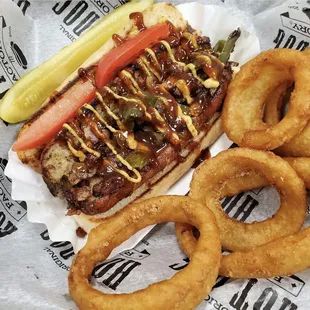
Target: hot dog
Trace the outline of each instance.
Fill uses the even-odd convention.
[[[112,38],[93,55],[75,72],[47,99],[43,108],[24,124],[13,147],[21,161],[41,173],[51,192],[68,202],[68,214],[73,215],[83,229],[87,231],[103,218],[111,215],[133,201],[163,194],[188,170],[199,156],[200,152],[214,142],[221,133],[220,118],[221,105],[226,94],[228,85],[232,77],[232,63],[227,60],[227,49],[212,50],[209,38],[200,35],[190,27],[176,8],[169,4],[161,3],[152,6],[143,12],[131,14],[129,24]],[[240,34],[235,31],[233,40]]]

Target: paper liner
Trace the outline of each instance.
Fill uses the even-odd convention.
[[[15,152],[9,150],[9,160],[5,170],[5,174],[12,179],[12,198],[16,200],[23,200],[27,202],[28,210],[27,216],[30,222],[39,223],[44,223],[47,227],[51,241],[70,241],[76,251],[82,248],[86,241],[86,238],[80,238],[76,236],[76,229],[79,227],[74,218],[66,215],[66,202],[52,196],[43,180],[42,176],[20,162]],[[180,4],[178,8],[189,22],[191,26],[201,32],[205,35],[209,36],[213,46],[219,39],[226,39],[231,32],[239,27],[242,34],[238,41],[234,52],[230,59],[236,61],[242,64],[253,57],[260,52],[258,39],[255,34],[247,32],[240,21],[235,17],[225,8],[212,5],[205,5],[197,3]],[[113,251],[110,256],[116,255],[122,251],[134,247],[154,226],[143,229]],[[167,194],[182,195],[187,194],[193,170],[191,170],[170,189]],[[211,149],[212,155],[214,155],[227,147],[227,140],[223,136]]]

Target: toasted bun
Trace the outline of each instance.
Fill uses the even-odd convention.
[[[147,28],[157,24],[159,22],[166,20],[170,21],[176,28],[183,29],[187,26],[187,22],[184,20],[182,15],[173,5],[165,3],[158,3],[149,7],[149,8],[142,12],[143,16],[144,24]],[[24,151],[19,151],[17,154],[20,160],[38,172],[41,172],[40,157],[43,148]],[[86,69],[91,67],[98,63],[107,53],[115,47],[115,43],[111,38],[96,52],[85,61],[80,67]],[[22,135],[29,126],[55,102],[55,98],[51,96],[45,100],[41,109],[28,121],[23,125],[18,135],[18,137]],[[70,88],[80,80],[78,70],[76,70],[63,82],[61,86],[56,89],[56,93],[63,94]],[[134,37],[137,32],[132,21],[130,21],[124,28],[116,33],[123,37]]]
[[[163,176],[157,175],[157,179],[151,186],[147,187],[147,185],[140,187],[128,197],[122,200],[107,212],[93,216],[86,215],[82,213],[78,215],[73,215],[76,221],[83,230],[87,232],[99,225],[106,218],[111,216],[126,206],[130,203],[141,200],[162,195],[166,193],[170,187],[176,183],[192,166],[202,151],[208,147],[216,141],[222,133],[222,126],[221,119],[218,114],[213,118],[213,122],[211,127],[207,133],[202,139],[195,149],[194,149],[187,155],[185,160],[181,163],[175,163],[174,167],[167,166],[166,168],[171,170],[169,172],[163,171]]]

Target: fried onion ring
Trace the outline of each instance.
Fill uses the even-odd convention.
[[[71,295],[80,309],[162,309],[193,309],[208,295],[217,277],[221,256],[221,250],[219,238],[219,231],[214,217],[211,211],[199,203],[187,197],[175,196],[167,196],[149,199],[129,206],[91,231],[86,245],[77,255],[70,270],[69,279],[69,290]],[[189,265],[170,279],[151,285],[146,288],[130,294],[106,294],[91,287],[89,281],[92,271],[96,264],[107,258],[113,249],[141,229],[149,225],[169,221],[188,223],[197,227],[200,232],[200,238],[193,253]]]
[[[220,269],[220,275],[235,278],[269,278],[277,276],[282,276],[291,275],[304,270],[310,266],[310,254],[309,250],[310,246],[310,228],[307,228],[297,233],[260,246],[245,252],[235,252],[229,255],[223,256]]]
[[[310,85],[308,82],[310,79],[310,59],[306,55],[299,51],[287,49],[276,49],[261,53],[242,67],[229,86],[228,94],[225,100],[222,116],[223,120],[223,129],[229,138],[240,146],[247,146],[255,149],[270,150],[275,149],[291,139],[300,132],[306,125],[310,117]],[[263,121],[263,109],[266,101],[275,90],[281,85],[294,82],[295,86],[294,90],[291,96],[291,103],[289,107],[288,112],[280,122],[274,125],[269,125]]]
[[[221,237],[221,243],[224,249],[234,251],[244,251],[254,247],[291,234],[297,232],[301,227],[304,221],[306,213],[306,195],[305,186],[292,167],[284,160],[270,152],[266,152],[241,148],[235,148],[223,152],[211,159],[206,161],[197,168],[194,174],[190,187],[190,197],[202,202],[213,211],[220,229]],[[251,189],[267,185],[266,182],[270,185],[274,185],[278,192],[280,197],[281,204],[279,209],[274,216],[261,222],[243,223],[228,217],[222,208],[220,200],[228,195],[230,196]],[[195,246],[195,239],[192,230],[188,226],[178,223],[176,227],[181,245],[184,251],[189,255]],[[188,239],[182,241],[182,238]]]
[[[284,157],[283,159],[287,161],[293,168],[299,176],[304,182],[307,189],[310,189],[310,157],[297,157],[299,158],[291,157]]]
[[[273,151],[281,156],[304,157],[310,157],[310,123],[309,121],[302,131],[287,142]],[[264,116],[266,124],[274,125],[278,124],[282,117],[282,111],[285,103],[283,100],[283,96],[284,96],[289,85],[285,83],[278,88],[266,101]]]
[[[241,188],[246,191],[253,189],[264,187],[269,185],[268,181],[263,177],[254,172],[249,172],[241,177],[237,177],[232,179],[227,179],[223,184],[221,190],[223,197],[233,196],[239,193]],[[197,240],[195,236],[195,228],[189,224],[183,223],[175,223],[175,230],[176,234],[179,244],[186,255],[190,257],[195,248],[197,244]]]
[[[282,114],[282,110],[284,102],[284,96],[285,96],[288,89],[291,85],[289,82],[286,82],[281,85],[276,89],[274,91],[269,97],[266,101],[264,113],[264,120],[267,124],[272,125],[276,125],[280,120]]]

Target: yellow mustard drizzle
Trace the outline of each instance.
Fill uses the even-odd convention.
[[[87,151],[88,153],[92,154],[97,157],[99,158],[101,155],[100,153],[90,148],[84,143],[83,139],[80,138],[73,128],[66,123],[62,126],[65,128],[77,139],[83,149]]]
[[[208,55],[198,55],[197,58],[204,59],[206,57],[207,57],[211,60],[210,61],[208,64],[211,66],[212,64],[211,59],[212,59],[223,67],[224,67],[224,63],[223,63],[217,58],[213,55],[209,54],[211,55],[206,56]]]
[[[142,68],[145,72],[148,77],[152,77],[152,73],[150,72],[148,68],[145,64],[141,58],[140,56],[137,61],[138,63]]]
[[[182,110],[178,104],[178,109],[177,114],[178,112],[178,117],[179,117],[184,120],[186,124],[188,129],[192,135],[192,136],[196,136],[198,135],[198,131],[197,130],[193,124],[192,119],[190,116],[186,115],[184,115]],[[169,104],[169,103],[168,99],[162,96],[159,96],[159,100],[160,98],[165,104],[167,107]]]
[[[121,131],[117,130],[108,124],[101,116],[91,105],[85,104],[84,107],[92,111],[94,114],[99,120],[101,122],[112,132],[115,133],[121,133],[126,139],[129,138],[128,135],[127,135]],[[137,141],[133,139],[133,142],[132,139],[133,137],[130,136],[131,144],[130,146],[128,142],[128,146],[132,149],[136,149],[137,145]]]
[[[98,99],[102,104],[105,108],[107,112],[117,123],[120,129],[124,130],[125,129],[123,125],[118,116],[113,113],[110,109],[104,102],[102,97],[100,93],[97,92],[96,94]],[[137,147],[138,142],[134,139],[134,136],[129,134],[129,135],[122,131],[119,131],[115,129],[112,127],[112,128],[118,132],[121,132],[122,134],[127,140],[128,145],[130,149],[136,149]]]
[[[159,120],[161,122],[165,122],[164,118],[163,118],[155,108],[151,107],[149,108],[153,110],[157,120]]]
[[[183,38],[184,36],[187,40],[191,41],[192,44],[195,49],[199,48],[198,47],[197,41],[195,36],[192,34],[188,32],[184,32],[182,35]]]
[[[119,131],[117,130],[113,127],[108,124],[105,119],[101,117],[101,115],[97,112],[95,108],[94,108],[90,105],[89,104],[85,104],[83,107],[93,112],[95,115],[106,127],[107,128],[113,133],[115,133]]]
[[[125,78],[124,77],[128,79],[129,81],[130,79],[131,85],[130,89],[134,94],[138,94],[141,93],[141,90],[139,86],[133,77],[128,71],[124,70],[123,69],[120,73],[121,78]]]
[[[134,183],[137,183],[141,182],[142,178],[140,173],[127,162],[123,157],[118,154],[114,147],[111,143],[107,141],[103,141],[122,164],[125,166],[136,175],[137,178],[133,178],[129,176],[126,172],[126,171],[119,169],[114,166],[109,162],[110,166],[116,171],[122,175],[128,180]],[[95,130],[99,133],[99,136],[101,134],[97,126],[95,126]]]
[[[116,129],[108,124],[104,118],[90,105],[89,104],[85,104],[84,107],[92,111],[94,114],[99,120],[101,122],[113,133],[121,133],[126,139],[129,138],[130,142],[128,141],[127,140],[129,148],[134,149],[136,149],[137,145],[137,141],[133,139],[133,141],[131,135],[130,138],[124,133],[121,131]]]
[[[100,93],[98,92],[96,92],[96,95],[99,100],[100,101],[107,112],[113,119],[117,121],[120,120],[118,116],[112,112],[110,108],[105,104],[103,99]]]
[[[186,65],[185,63],[177,61],[176,60],[173,54],[170,46],[167,41],[162,40],[164,41],[160,41],[165,47],[168,53],[168,54],[172,61],[185,68],[185,71],[187,68],[190,69],[193,74],[193,76],[207,88],[217,88],[219,85],[219,81],[216,80],[212,78],[210,78],[204,81],[198,77],[195,65],[191,63]],[[196,57],[198,58],[199,57],[204,60],[208,62],[207,63],[211,65],[211,61],[209,57],[205,55],[200,55]],[[195,71],[195,75],[194,73]]]
[[[154,107],[149,107],[154,113],[157,120],[163,124],[161,125],[156,125],[156,128],[161,132],[165,134],[165,127],[163,126],[167,125],[165,120],[164,119]],[[138,84],[136,84],[137,90],[140,94],[141,92],[141,96],[145,97],[145,96],[142,92]],[[174,133],[172,135],[173,139],[179,141],[179,137]],[[131,73],[127,72],[126,78],[129,78],[130,74]],[[131,75],[133,81],[134,80],[132,76]],[[147,108],[144,105],[145,109]],[[149,114],[151,117],[151,118],[153,117]],[[134,82],[136,83],[135,80]]]
[[[199,55],[195,58],[203,60],[204,62],[210,66],[212,65],[212,62],[210,57],[206,55]]]
[[[142,62],[145,65],[146,71],[147,69],[150,75],[151,73],[159,80],[157,81],[161,81],[161,77],[159,73],[155,70],[151,68],[150,64],[146,58],[146,57],[142,55],[141,57],[140,55],[140,58]],[[154,56],[156,57],[155,54]]]
[[[157,123],[156,127],[161,133],[166,134],[165,128],[167,128],[164,126],[168,126],[166,123],[166,121],[164,119],[154,107],[149,107],[154,113],[157,120],[162,123],[162,125],[158,124]],[[145,96],[142,92],[139,86],[130,74],[131,73],[127,72],[126,77],[127,78],[134,81],[136,84],[137,85],[133,85],[137,88],[137,92],[141,93],[141,96],[145,97]],[[172,133],[172,139],[173,137],[174,141],[178,141],[180,140],[177,134],[176,133]],[[129,78],[130,75],[132,79]]]
[[[190,116],[186,115],[184,115],[180,107],[178,105],[178,116],[185,121],[186,124],[189,131],[191,132],[192,136],[194,136],[198,135],[197,129],[195,127],[192,122],[192,120]],[[183,79],[180,83],[179,80],[176,85],[180,90],[187,101],[189,103],[190,103],[194,100],[190,97],[190,92],[186,83]],[[170,45],[165,41],[161,41],[161,43],[165,46],[172,61],[177,63],[186,68],[186,64],[181,62],[177,62],[172,52]],[[160,67],[158,60],[155,54],[151,49],[147,48],[148,49],[145,49],[151,56],[158,65]],[[163,96],[159,96],[159,97],[166,105],[170,105],[169,104],[168,100],[164,97]],[[203,80],[199,78],[195,69],[195,73],[194,77],[199,79],[199,81],[204,82]],[[194,39],[197,45],[197,43],[195,37],[194,38]],[[192,63],[191,65],[195,68],[195,67]]]
[[[201,79],[197,74],[195,65],[191,63],[185,66],[185,70],[189,69],[192,73],[195,78],[206,88],[217,88],[219,86],[219,82],[218,81],[211,78],[210,78],[206,80]]]
[[[75,157],[78,157],[81,162],[85,161],[86,157],[84,153],[81,151],[75,149],[69,141],[67,141],[67,144],[69,149]]]
[[[183,67],[187,65],[186,64],[182,62],[180,62],[175,59],[174,55],[170,46],[169,43],[163,40],[161,41],[160,41],[165,47],[167,51],[169,56],[173,62],[178,64]]]
[[[141,176],[137,170],[133,168],[132,172],[137,173],[139,174],[139,178],[138,176],[137,179],[135,179],[131,177],[124,171],[119,169],[114,166],[108,161],[110,165],[112,168],[113,169],[123,176],[128,180],[134,183],[138,183],[141,182],[142,178]]]
[[[185,121],[186,124],[189,130],[193,136],[196,136],[198,133],[192,122],[192,120],[190,116],[188,116],[184,115],[180,107],[178,107],[178,116]],[[176,85],[180,90],[187,101],[189,103],[191,103],[193,99],[190,97],[190,93],[185,81],[184,80],[180,80]],[[136,90],[136,93],[142,94],[142,96],[146,96],[142,93],[141,89],[130,73],[127,71],[123,70],[122,72],[125,77],[129,79],[132,83]],[[163,118],[161,116],[155,108],[154,112],[157,119],[161,122],[165,122]],[[163,96],[159,96],[159,97],[168,107],[169,103],[168,100],[164,97]],[[179,141],[179,138],[177,134],[173,133],[172,135],[175,140]],[[165,132],[164,131],[162,127],[160,129],[157,125],[157,128],[163,133]],[[157,59],[154,53],[154,56],[157,62],[159,61]],[[151,84],[149,88],[153,88]],[[169,44],[168,45],[170,48]]]
[[[191,104],[193,102],[193,98],[190,95],[190,91],[185,80],[181,79],[176,82],[175,85],[181,92],[183,96],[186,100],[188,104]]]
[[[156,117],[160,122],[165,123],[165,121],[161,116],[157,110],[153,108],[154,112]],[[179,141],[180,140],[178,135],[174,132],[173,131],[172,136],[175,141]],[[165,129],[162,127],[158,126],[158,129],[163,133],[165,133]]]
[[[152,58],[157,65],[160,70],[161,67],[155,54],[153,50],[149,48],[146,48],[145,50]]]
[[[151,88],[154,82],[153,80],[153,76],[151,72],[148,67],[148,65],[147,67],[141,58],[140,57],[137,61],[140,67],[143,69],[147,76],[146,79],[146,84],[148,88]]]
[[[218,88],[220,84],[219,81],[216,80],[212,78],[208,78],[210,79],[205,80],[203,85],[207,88]]]
[[[130,165],[123,157],[119,155],[115,149],[112,144],[107,141],[104,141],[109,148],[112,152],[117,158],[120,162],[136,175],[137,178],[133,178],[129,176],[126,172],[113,166],[109,161],[109,163],[112,168],[123,176],[128,180],[134,183],[138,183],[141,182],[142,178],[139,172]],[[96,151],[89,148],[84,142],[77,134],[73,128],[67,124],[64,124],[63,127],[67,129],[79,142],[81,145],[83,149],[99,158],[101,155],[100,153]],[[77,150],[73,147],[69,141],[67,143],[69,149],[73,154],[73,155],[77,157],[81,160],[79,161],[84,161],[86,158],[85,154],[81,151]],[[103,119],[93,107],[85,103],[84,107],[91,110],[99,119],[101,121],[103,120],[105,125],[107,124],[106,123]],[[97,126],[95,128],[98,133],[101,134]]]
[[[107,106],[102,97],[100,93],[98,92],[96,92],[97,99],[101,102],[102,106],[104,107],[109,116],[111,116],[116,122],[118,126],[121,130],[123,130],[125,129],[121,121],[117,115],[113,113],[111,109]]]
[[[129,80],[131,82],[130,89],[134,94],[139,96],[140,97],[144,97],[144,95],[140,87],[132,75],[127,71],[123,70],[121,73],[121,78],[124,79],[124,78]],[[146,78],[152,77],[151,75]]]
[[[219,85],[219,80],[218,82],[215,78],[215,76],[214,76],[204,81],[204,86],[207,88],[217,88]],[[212,66],[212,62],[211,58],[217,61],[215,57],[211,55],[207,56],[208,55],[199,55],[195,58],[203,60],[204,62],[210,66]],[[222,62],[221,64],[223,65]]]
[[[105,89],[117,99],[122,99],[127,102],[134,102],[138,104],[143,110],[148,120],[151,120],[152,118],[150,114],[146,111],[146,107],[145,106],[142,102],[141,100],[131,98],[127,98],[123,96],[121,96],[115,93],[113,90],[106,86],[104,86]]]
[[[192,135],[194,137],[198,135],[198,131],[197,130],[193,124],[192,119],[190,116],[186,115],[184,115],[180,106],[178,104],[178,114],[182,115],[182,119],[184,120],[186,124],[188,129]]]

